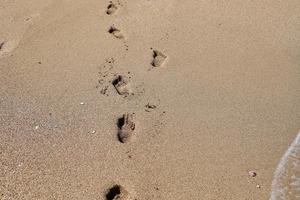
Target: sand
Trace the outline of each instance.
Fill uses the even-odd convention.
[[[280,159],[300,130],[300,62],[299,58],[300,36],[300,4],[298,0],[275,1],[267,0],[214,0],[208,1],[190,0],[186,1],[172,0],[115,0],[108,13],[109,1],[97,0],[37,0],[17,1],[0,0],[0,200],[18,199],[39,200],[70,199],[74,200],[107,199],[107,192],[117,184],[127,194],[120,194],[123,199],[183,200],[265,200],[270,197],[271,185],[274,172]],[[134,113],[134,138],[128,142],[122,144],[118,139],[118,121],[126,113]],[[119,76],[123,76],[127,81],[122,86],[128,92],[124,95],[118,93],[112,82]],[[253,178],[247,174],[252,170],[258,174]],[[154,57],[154,52],[160,52],[159,56]]]

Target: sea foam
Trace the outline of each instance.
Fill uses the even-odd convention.
[[[272,184],[271,196],[269,200],[300,200],[300,131],[297,136],[284,155],[281,159],[277,168],[275,172],[274,177]]]

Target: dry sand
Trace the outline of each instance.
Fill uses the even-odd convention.
[[[37,199],[104,200],[108,189],[117,184],[135,200],[265,200],[269,198],[273,174],[280,159],[300,129],[300,0],[275,1],[271,0],[212,0],[208,1],[190,0],[116,0],[108,13],[109,1],[97,0],[0,0],[0,200],[20,199],[33,200]],[[134,113],[134,139],[122,144],[118,139],[118,120],[124,113]],[[120,95],[112,83],[121,74],[126,80],[121,89],[129,92]],[[257,176],[253,178],[248,175],[248,170],[256,170]],[[154,51],[161,52],[153,61]]]

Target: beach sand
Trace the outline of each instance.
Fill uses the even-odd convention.
[[[300,130],[300,2],[296,0],[277,1],[265,0],[214,0],[208,1],[190,0],[186,1],[172,0],[114,0],[112,4],[103,0],[37,0],[17,1],[0,0],[0,193],[0,200],[28,199],[51,200],[69,199],[76,200],[95,200],[114,199],[108,195],[110,189],[117,185],[122,199],[143,200],[267,200],[270,196],[272,179],[278,162]],[[127,113],[129,123],[122,123],[122,116]],[[253,178],[247,174],[252,170],[258,174]],[[124,143],[120,142],[120,135],[125,137]]]

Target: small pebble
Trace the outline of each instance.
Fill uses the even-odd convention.
[[[258,188],[262,187],[260,185],[256,185],[257,189]]]
[[[248,173],[250,177],[256,177],[257,175],[258,174],[254,171],[249,171]]]
[[[81,101],[80,105],[84,105],[86,103],[82,102]]]
[[[95,134],[96,132],[96,130],[94,130],[90,133]]]
[[[37,125],[33,128],[36,130],[40,127]]]

